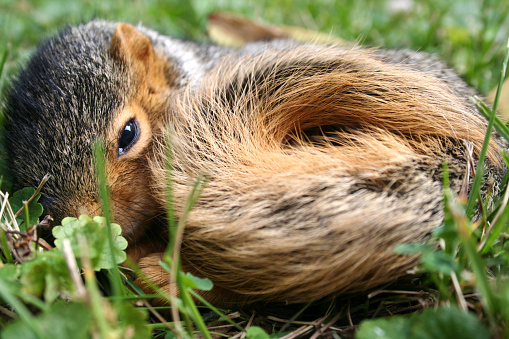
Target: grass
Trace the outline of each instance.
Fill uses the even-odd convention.
[[[0,49],[10,43],[11,56],[9,64],[10,69],[16,60],[23,59],[39,39],[55,33],[62,25],[88,20],[95,16],[112,20],[123,20],[134,23],[141,22],[157,30],[174,35],[204,40],[207,16],[211,12],[219,10],[231,11],[265,23],[303,27],[370,45],[392,48],[408,48],[436,53],[446,60],[476,88],[483,94],[495,87],[509,25],[507,17],[509,3],[503,0],[465,1],[414,0],[414,8],[407,11],[397,11],[391,1],[379,1],[373,0],[355,1],[303,0],[291,1],[249,0],[240,2],[232,0],[213,1],[209,0],[134,1],[128,5],[118,0],[105,1],[91,0],[87,1],[41,0],[28,1],[2,0],[0,4]]]
[[[132,335],[145,338],[151,329],[155,337],[194,336],[193,322],[199,327],[204,338],[221,326],[229,326],[227,336],[239,333],[238,326],[249,327],[248,337],[268,338],[263,329],[292,336],[300,333],[309,336],[324,323],[331,326],[322,329],[333,337],[349,337],[355,330],[360,338],[373,338],[381,330],[392,338],[410,338],[416,329],[429,338],[435,328],[442,337],[461,335],[463,329],[470,336],[508,337],[509,313],[509,251],[505,240],[509,210],[506,206],[507,199],[497,203],[493,211],[483,215],[478,223],[473,223],[467,213],[477,202],[479,189],[475,189],[465,206],[446,190],[445,209],[446,223],[434,233],[443,247],[441,251],[432,251],[429,247],[411,245],[401,248],[401,252],[418,252],[422,254],[424,278],[373,292],[368,296],[359,296],[288,310],[260,310],[246,315],[230,314],[226,317],[217,309],[198,311],[189,295],[195,295],[196,288],[208,288],[207,283],[179,274],[174,274],[181,289],[187,292],[181,300],[172,299],[183,316],[183,322],[166,323],[153,316],[149,326],[146,321],[147,309],[158,310],[146,305],[145,310],[132,308],[129,302],[134,292],[125,289],[118,279],[127,280],[127,272],[114,270],[112,282],[100,274],[97,278],[87,254],[77,258],[85,273],[85,283],[81,296],[72,288],[59,290],[59,293],[72,293],[74,303],[48,302],[53,291],[43,291],[46,302],[30,297],[21,281],[31,281],[30,287],[41,283],[30,274],[40,267],[57,267],[71,259],[41,255],[31,269],[26,263],[21,271],[11,270],[12,254],[7,250],[5,232],[0,232],[2,240],[0,298],[12,307],[0,306],[0,330],[8,326],[2,337],[45,337],[47,326],[61,328],[62,336],[94,333],[102,338]],[[500,74],[509,30],[509,2],[502,0],[447,2],[436,0],[414,0],[414,10],[398,11],[391,7],[389,1],[261,0],[240,2],[232,0],[210,1],[137,1],[127,5],[124,1],[22,1],[0,0],[0,67],[3,71],[0,88],[6,85],[7,77],[15,72],[18,63],[25,59],[37,41],[57,31],[62,25],[90,20],[93,16],[136,23],[141,21],[147,26],[172,35],[206,41],[207,14],[216,10],[231,11],[266,23],[304,27],[368,45],[416,49],[437,53],[448,62],[484,95],[504,79]],[[482,102],[478,102],[480,109],[492,122],[502,135],[509,136],[509,131]],[[169,252],[166,261],[170,272],[178,265],[178,257]],[[67,286],[75,286],[54,269],[51,278]],[[438,310],[403,317],[396,314],[409,314],[430,306]],[[113,290],[110,298],[101,297],[100,290]],[[107,234],[108,246],[114,247],[110,230]],[[69,313],[74,318],[79,317],[88,327],[69,318]],[[378,318],[385,315],[393,316],[360,323],[364,319]],[[11,325],[12,318],[19,318],[18,325]],[[194,198],[190,196],[189,209]],[[8,179],[2,182],[8,187]]]

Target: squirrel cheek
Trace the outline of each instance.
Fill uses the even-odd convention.
[[[144,230],[148,227],[156,212],[149,190],[151,177],[148,173],[148,162],[147,158],[151,153],[152,127],[146,111],[138,104],[134,102],[129,104],[117,113],[106,134],[106,143],[108,147],[106,163],[106,174],[111,196],[111,205],[115,222],[121,226],[124,234],[130,244],[135,242],[137,238],[141,236]],[[129,134],[136,128],[135,136]]]
[[[115,222],[122,226],[123,234],[127,239],[129,243],[135,242],[144,232],[150,225],[154,217],[157,213],[157,209],[152,197],[149,192],[150,182],[150,178],[145,171],[146,161],[119,161],[113,166],[107,167],[107,173],[111,196],[111,205],[113,212]]]

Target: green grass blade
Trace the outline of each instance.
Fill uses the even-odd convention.
[[[474,96],[473,101],[478,109],[483,115],[487,120],[489,120],[491,115],[492,115],[492,109],[491,109],[479,98]],[[500,135],[509,142],[509,127],[507,127],[499,117],[495,115],[495,128]]]
[[[83,274],[88,295],[89,304],[96,322],[99,332],[103,338],[108,338],[108,333],[110,333],[110,326],[106,317],[103,302],[97,283],[96,277],[88,255],[88,246],[85,238],[79,238],[78,242],[82,256]]]
[[[9,248],[6,237],[5,232],[3,229],[0,229],[0,238],[2,251],[7,262],[8,263],[13,263],[14,261],[13,255],[12,254]]]
[[[484,304],[483,305],[490,317],[491,324],[495,323],[494,317],[497,312],[498,308],[496,300],[492,287],[489,282],[486,276],[486,266],[483,259],[477,251],[471,237],[463,239],[462,245],[469,260],[470,265],[475,275],[476,279],[476,284],[484,300]]]
[[[25,224],[24,228],[27,232],[30,227],[31,226],[29,220],[29,215],[28,202],[26,201],[24,201],[24,210]],[[21,226],[20,227],[21,229]]]
[[[494,102],[493,107],[493,111],[497,112],[498,105],[500,98],[501,92],[505,78],[506,73],[509,60],[509,40],[508,38],[506,49],[506,51],[501,71],[500,72],[500,77]]]
[[[180,290],[181,296],[182,301],[186,310],[190,311],[190,314],[200,332],[204,338],[208,339],[212,339],[207,327],[191,296],[190,297],[189,289],[182,283],[180,279],[176,279]]]
[[[6,62],[9,52],[9,48],[6,48],[3,52],[0,58],[0,80],[3,73],[4,66]]]
[[[177,232],[177,224],[175,218],[175,212],[173,203],[174,199],[173,194],[173,157],[171,147],[171,131],[168,131],[166,138],[166,142],[165,167],[167,172],[166,181],[166,212],[168,221],[169,233],[169,243],[165,255],[165,260],[170,259],[175,243],[176,236]]]
[[[505,208],[501,213],[500,217],[495,222],[497,223],[491,225],[490,228],[485,236],[487,236],[485,243],[481,245],[481,254],[487,254],[491,249],[496,240],[499,239],[501,233],[506,232],[507,228],[507,221],[509,218],[509,209],[506,205]],[[502,154],[503,160],[509,168],[509,158],[506,154]],[[505,199],[503,198],[508,194],[507,187],[504,194],[502,197],[501,202]]]
[[[236,327],[239,331],[244,331],[244,329],[227,316],[217,308],[211,304],[194,290],[189,290],[190,294],[204,305],[215,313],[223,320],[227,322]]]
[[[192,324],[189,317],[190,315],[194,321],[194,322],[204,337],[208,339],[212,338],[196,306],[189,293],[189,288],[182,280],[182,275],[178,273],[181,269],[180,260],[180,246],[182,242],[182,238],[185,224],[190,213],[195,204],[201,195],[205,184],[203,177],[199,176],[195,182],[186,202],[184,213],[180,216],[175,235],[173,252],[172,255],[171,277],[175,278],[178,287],[180,292],[180,296],[182,301],[184,310],[183,315],[186,322],[188,331],[192,330]]]
[[[451,214],[456,224],[461,240],[460,246],[464,251],[467,257],[470,266],[476,277],[476,285],[483,299],[483,306],[489,316],[490,321],[493,325],[495,321],[494,317],[497,313],[498,308],[494,292],[490,284],[486,275],[486,265],[482,257],[477,251],[473,240],[471,228],[467,216],[464,212],[463,205],[462,207],[458,201],[449,201],[448,203]]]
[[[505,78],[506,71],[509,58],[509,39],[506,51],[500,76],[499,86],[498,86],[490,118],[488,124],[486,135],[484,141],[478,161],[476,175],[472,186],[470,195],[467,204],[467,215],[472,215],[477,197],[479,192],[483,176],[484,162],[490,139],[492,130],[495,122],[497,108],[503,83]]]
[[[112,280],[112,289],[114,297],[122,295],[122,283],[120,273],[117,266],[115,263],[114,245],[111,228],[111,215],[109,203],[109,195],[106,178],[105,163],[105,147],[104,143],[100,141],[96,141],[93,146],[93,149],[96,167],[96,172],[99,183],[99,194],[102,202],[103,214],[106,220],[106,224],[108,236],[108,243],[110,250],[110,254],[113,266],[111,270]],[[123,309],[120,306],[119,309]]]

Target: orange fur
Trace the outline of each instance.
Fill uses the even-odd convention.
[[[158,244],[149,239],[144,238],[144,233],[151,233],[149,229],[154,223],[154,218],[161,214],[159,207],[153,204],[153,192],[145,188],[151,185],[153,179],[150,174],[145,154],[147,150],[152,148],[153,129],[157,128],[163,118],[174,88],[177,74],[170,64],[154,52],[151,42],[148,38],[130,25],[121,23],[116,28],[112,38],[110,52],[112,57],[123,63],[130,71],[132,84],[127,102],[116,115],[106,134],[107,146],[107,175],[108,183],[113,199],[112,203],[116,221],[122,225],[124,234],[131,244],[127,253],[135,260],[154,252],[164,250],[165,242]],[[118,134],[122,129],[126,122],[134,118],[139,122],[141,130],[140,138],[131,150],[120,158],[117,154],[117,146]]]
[[[363,291],[396,279],[417,263],[415,256],[397,256],[392,249],[399,243],[425,240],[432,229],[440,224],[442,219],[440,174],[443,160],[449,163],[454,189],[458,189],[460,178],[465,174],[464,141],[471,142],[477,154],[483,142],[486,124],[440,81],[405,67],[381,62],[364,50],[317,46],[300,46],[290,50],[269,51],[257,56],[227,58],[202,84],[197,91],[190,89],[173,101],[160,141],[157,158],[150,161],[155,186],[161,205],[165,205],[167,177],[173,180],[174,204],[178,215],[184,212],[184,204],[196,177],[201,173],[210,177],[205,189],[186,224],[182,255],[185,270],[212,279],[218,291],[206,294],[214,302],[227,305],[256,301],[306,302],[333,294]],[[492,164],[498,164],[498,145],[493,141],[488,156]],[[168,146],[171,150],[172,171],[166,171],[164,155]],[[145,266],[148,271],[160,271],[159,266]]]

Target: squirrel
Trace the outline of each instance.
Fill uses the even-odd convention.
[[[181,251],[183,270],[213,280],[213,290],[201,293],[212,303],[231,307],[256,302],[304,303],[335,295],[366,291],[402,277],[419,262],[416,256],[400,256],[393,251],[396,244],[428,241],[431,232],[443,222],[442,163],[447,162],[452,188],[457,193],[467,172],[468,144],[473,146],[474,157],[479,155],[488,124],[467,99],[477,93],[436,57],[421,52],[300,43],[284,40],[250,43],[238,50],[174,39],[140,26],[96,20],[65,29],[40,45],[8,87],[5,106],[5,144],[14,187],[35,186],[48,172],[52,177],[43,188],[40,202],[57,223],[64,217],[100,213],[91,145],[97,138],[105,139],[107,176],[115,222],[120,224],[129,243],[128,254],[153,282],[170,293],[179,293],[158,263],[168,242],[166,214],[167,184],[171,179],[175,216],[183,215],[188,197],[199,175],[208,177],[202,192],[186,219]],[[499,179],[505,170],[498,154],[505,145],[496,137],[491,141],[487,155],[486,172]],[[138,284],[147,291],[149,287],[139,278]]]

